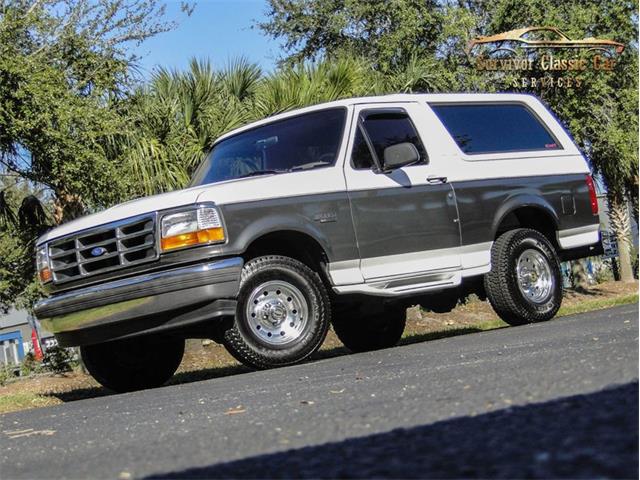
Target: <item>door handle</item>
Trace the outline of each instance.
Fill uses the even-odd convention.
[[[431,184],[440,184],[447,183],[447,177],[443,176],[429,175],[426,179],[427,182]]]

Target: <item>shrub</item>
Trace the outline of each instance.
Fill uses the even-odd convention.
[[[59,346],[55,346],[47,349],[44,355],[42,365],[48,370],[54,373],[58,373],[58,374],[70,372],[72,371],[72,363],[75,358],[75,352],[71,349],[66,349]]]
[[[460,298],[458,302],[458,305],[465,305],[473,303],[479,303],[483,302],[483,300],[477,293],[473,292],[467,295]]]
[[[12,376],[11,373],[7,367],[3,365],[0,365],[0,386],[4,386],[10,377]]]
[[[20,366],[20,376],[27,376],[33,373],[37,373],[42,371],[43,367],[42,363],[36,359],[32,352],[28,352],[23,359]]]
[[[594,262],[593,275],[594,280],[598,284],[614,280],[614,275],[613,268],[611,264],[611,260],[607,259],[608,260],[596,261]]]

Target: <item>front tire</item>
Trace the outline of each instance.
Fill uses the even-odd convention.
[[[398,344],[403,334],[406,323],[406,309],[395,308],[377,314],[358,316],[351,316],[344,314],[333,319],[333,325],[334,331],[343,344],[354,353],[390,348]]]
[[[327,291],[319,275],[304,264],[294,259],[283,256],[262,256],[249,261],[242,270],[237,309],[233,326],[224,333],[223,343],[231,355],[245,365],[253,368],[264,369],[295,364],[305,360],[319,348],[327,335],[331,316]]]
[[[185,342],[182,338],[147,336],[134,337],[134,338],[84,346],[80,347],[82,361],[93,378],[106,388],[120,393],[158,387],[167,382],[175,372],[180,364],[184,353]]]
[[[495,312],[509,325],[518,325],[545,321],[554,317],[561,305],[562,299],[562,279],[559,261],[554,248],[547,238],[537,231],[530,229],[515,229],[502,234],[494,243],[491,253],[491,271],[485,275],[484,283],[487,296]]]

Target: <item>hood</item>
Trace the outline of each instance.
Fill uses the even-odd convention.
[[[195,202],[205,186],[191,188],[137,199],[126,202],[97,213],[81,217],[61,225],[51,230],[40,237],[37,242],[38,245],[63,236],[123,219],[147,213],[191,204]]]
[[[51,230],[38,239],[38,244],[80,231],[138,215],[203,202],[212,202],[219,206],[242,202],[253,202],[285,197],[292,197],[341,191],[345,191],[345,180],[341,167],[330,167],[302,171],[230,180],[142,198],[123,203],[98,213],[76,219]]]

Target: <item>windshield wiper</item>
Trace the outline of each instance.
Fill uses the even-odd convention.
[[[316,162],[312,162],[305,164],[296,166],[286,169],[275,170],[275,169],[256,170],[240,176],[236,177],[237,179],[241,178],[245,178],[255,176],[273,174],[289,173],[291,172],[310,169],[321,166],[329,165],[329,162],[318,161]]]
[[[289,170],[257,170],[238,176],[236,179],[249,177],[262,175],[273,174],[287,173]]]
[[[295,171],[311,169],[316,167],[328,165],[330,164],[330,162],[318,161],[314,162],[311,162],[306,164],[295,166],[290,168],[289,171]]]

